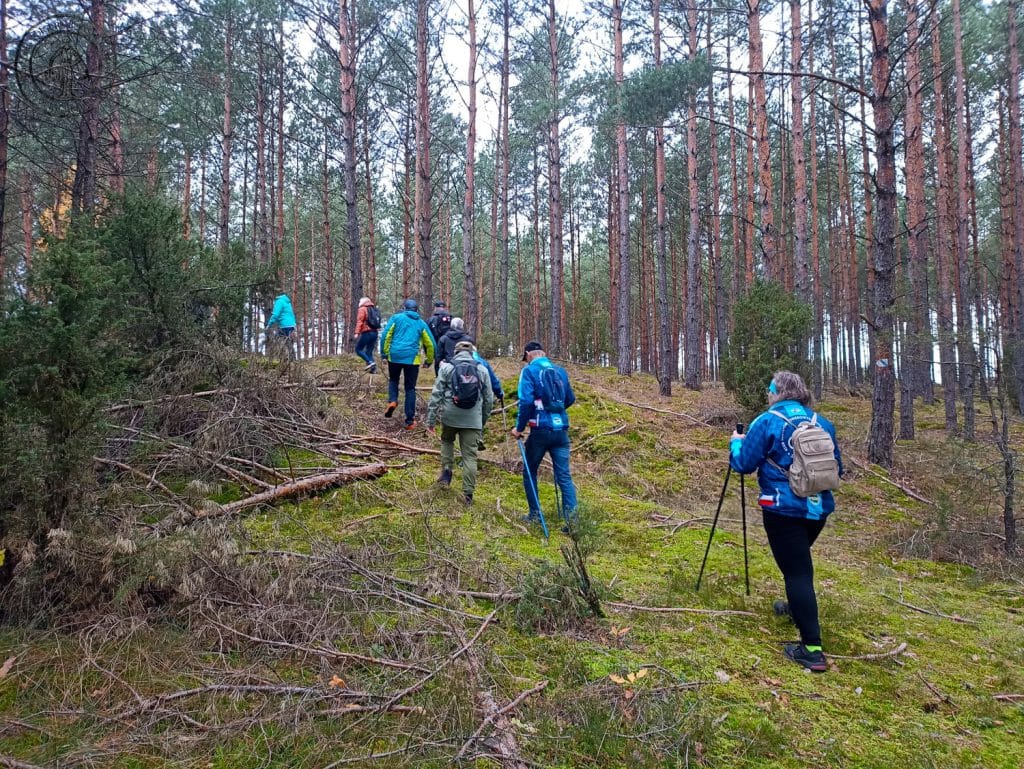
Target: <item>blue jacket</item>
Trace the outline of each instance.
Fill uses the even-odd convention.
[[[821,510],[819,515],[812,506],[808,508],[808,498],[799,497],[792,490],[784,473],[770,463],[769,459],[786,469],[792,464],[793,455],[790,441],[794,428],[777,415],[771,414],[771,410],[779,411],[798,424],[811,418],[814,412],[795,401],[780,401],[756,418],[750,425],[744,439],[733,439],[730,448],[730,462],[733,469],[743,474],[757,472],[760,491],[759,504],[764,510],[792,517],[817,519],[826,516],[834,510],[835,504],[832,491],[825,491],[820,494]],[[842,475],[842,460],[833,424],[819,414],[817,423],[830,434],[836,447],[835,455]]]
[[[575,403],[575,397],[566,371],[552,363],[547,357],[537,357],[521,371],[518,387],[518,412],[516,430],[522,432],[528,424],[533,428],[544,429],[568,429],[569,421],[565,409],[548,411],[541,405],[540,373],[543,368],[555,368],[563,380],[566,393],[565,403],[566,409]]]
[[[486,368],[490,379],[491,388],[496,399],[503,400],[504,396],[501,383],[489,362],[480,356],[478,352],[474,352],[472,357]]]
[[[383,358],[397,364],[407,365],[433,362],[435,348],[433,338],[427,326],[416,311],[406,310],[392,314],[381,336],[380,351]],[[425,360],[421,361],[420,354],[421,345],[425,352]]]
[[[266,324],[268,328],[276,324],[283,328],[296,328],[296,320],[292,305],[287,295],[283,293],[276,297],[271,315]]]

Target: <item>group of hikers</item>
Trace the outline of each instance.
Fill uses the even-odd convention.
[[[823,672],[828,668],[822,645],[811,550],[835,506],[833,492],[844,469],[833,424],[812,409],[812,396],[802,377],[790,371],[776,371],[767,387],[768,408],[752,421],[745,433],[738,424],[730,439],[729,465],[740,475],[757,473],[762,520],[772,554],[784,578],[786,599],[774,602],[775,614],[789,618],[800,632],[800,642],[783,646],[785,656],[810,671]],[[402,310],[392,315],[381,332],[381,313],[367,296],[360,299],[356,333],[356,349],[371,374],[377,370],[372,351],[379,340],[380,357],[388,363],[388,400],[384,416],[391,417],[398,407],[399,380],[404,379],[404,413],[406,430],[417,427],[415,390],[420,368],[434,365],[436,377],[428,403],[425,429],[441,439],[441,471],[437,483],[450,486],[455,465],[455,441],[460,442],[463,501],[471,506],[476,485],[477,459],[484,429],[498,402],[504,412],[502,385],[488,362],[481,357],[461,318],[453,317],[444,302],[438,301],[428,322],[421,319],[416,300],[406,298]],[[544,522],[535,478],[545,454],[550,457],[566,533],[576,519],[577,497],[570,470],[570,446],[568,410],[576,400],[567,371],[550,360],[539,341],[529,341],[524,347],[517,391],[517,417],[510,436],[523,442],[523,483],[528,505],[527,525]]]

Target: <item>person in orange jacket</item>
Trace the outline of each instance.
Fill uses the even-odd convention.
[[[367,363],[366,371],[372,374],[376,372],[376,365],[373,355],[373,351],[378,339],[378,335],[381,324],[381,315],[379,310],[370,298],[363,296],[359,302],[355,332],[356,340],[355,353]]]

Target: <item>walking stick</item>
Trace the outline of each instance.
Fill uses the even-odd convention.
[[[747,526],[746,515],[745,486],[745,475],[740,474],[741,508],[743,539],[745,583],[746,595],[750,597],[749,565],[748,560]]]
[[[516,439],[519,446],[523,462],[524,473],[529,482],[537,504],[537,509],[545,540],[550,538],[548,527],[540,505],[539,494],[539,490],[530,470],[527,459],[524,443],[521,439]]]
[[[709,552],[725,496],[732,470],[731,464],[729,464],[723,485],[706,548],[702,563],[694,591],[699,591]]]

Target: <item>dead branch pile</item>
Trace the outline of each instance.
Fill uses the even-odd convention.
[[[29,695],[62,704],[59,712],[45,712],[25,727],[44,731],[57,727],[95,735],[94,744],[59,757],[58,764],[92,763],[98,765],[126,751],[167,761],[187,745],[191,754],[219,747],[228,739],[280,729],[309,744],[307,759],[325,768],[341,757],[396,751],[412,760],[493,757],[505,766],[524,767],[522,739],[510,718],[543,690],[545,683],[511,677],[491,648],[504,604],[499,600],[485,607],[458,594],[462,586],[505,592],[504,578],[495,583],[474,563],[453,566],[448,555],[425,550],[410,539],[297,553],[249,550],[221,528],[190,569],[177,574],[176,605],[143,618],[108,615],[65,639],[69,669],[50,671],[23,666],[19,674]],[[90,692],[62,690],[62,682],[88,677]],[[181,640],[173,649],[159,646],[172,634]],[[405,763],[396,756],[385,765]]]

